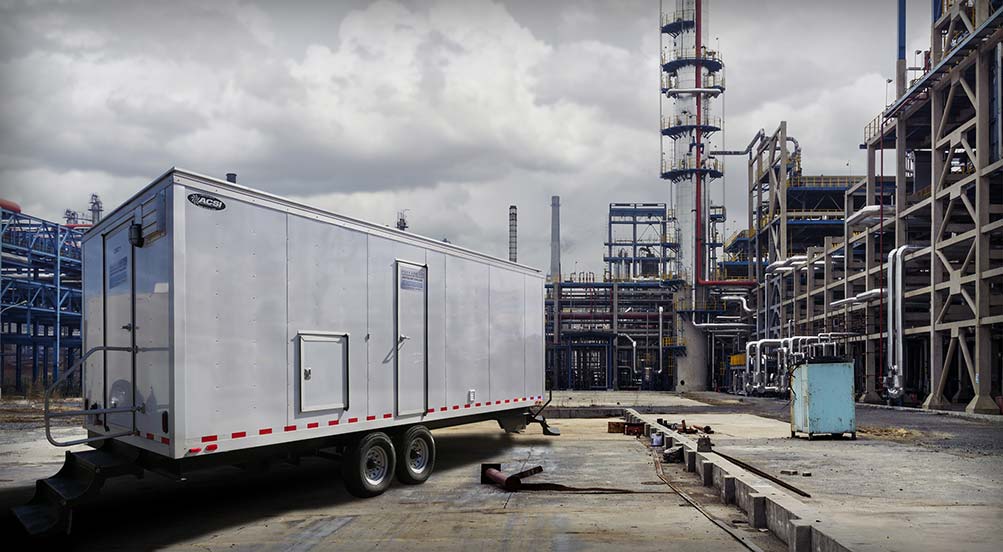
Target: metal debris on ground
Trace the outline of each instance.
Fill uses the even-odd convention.
[[[644,428],[644,423],[624,423],[624,434],[627,435],[639,436],[643,434]]]
[[[554,483],[524,483],[521,479],[544,472],[542,466],[537,466],[512,475],[507,475],[500,471],[501,463],[483,463],[481,467],[481,484],[494,484],[506,492],[535,491],[571,492],[586,494],[634,494],[638,491],[617,488],[595,487],[575,487]]]
[[[512,475],[506,475],[500,471],[501,464],[490,463],[481,465],[481,484],[495,484],[504,490],[512,492],[517,491],[522,487],[522,478],[528,477],[543,472],[542,466],[537,466]]]
[[[621,434],[625,432],[625,422],[619,421],[608,421],[608,433],[621,433]]]
[[[662,456],[664,462],[669,463],[682,463],[684,460],[684,450],[682,446],[677,446],[670,449],[665,450]]]
[[[783,475],[799,475],[799,472],[796,470],[781,469],[780,472]]]
[[[668,429],[681,433],[690,434],[701,432],[708,434],[714,433],[713,429],[708,425],[687,425],[685,420],[683,420],[679,423],[669,422],[666,420],[658,418],[657,423]]]

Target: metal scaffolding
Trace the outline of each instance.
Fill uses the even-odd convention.
[[[62,225],[4,208],[0,222],[0,309],[0,350],[2,354],[2,369],[0,373],[0,387],[24,391],[28,384],[45,384],[58,378],[60,368],[70,365],[81,348],[81,231]]]
[[[644,389],[667,390],[675,388],[675,358],[686,353],[684,344],[677,336],[674,298],[685,282],[670,271],[675,246],[672,216],[665,203],[610,203],[604,259],[608,267],[601,279],[593,273],[566,274],[562,279],[546,284],[547,371],[548,387],[558,389]],[[554,221],[560,220],[555,201]]]

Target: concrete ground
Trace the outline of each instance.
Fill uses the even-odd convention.
[[[300,466],[282,466],[263,474],[250,474],[232,467],[200,473],[185,483],[174,483],[149,473],[144,480],[125,478],[108,482],[98,501],[76,512],[72,544],[78,549],[207,549],[302,550],[335,548],[347,550],[661,550],[746,550],[737,541],[680,498],[657,477],[649,449],[634,437],[608,433],[606,419],[567,419],[554,423],[564,433],[559,437],[543,437],[536,426],[519,435],[507,436],[492,422],[434,431],[439,453],[435,473],[426,484],[412,487],[396,484],[382,496],[362,501],[346,494],[332,462],[306,459]],[[35,479],[55,473],[64,452],[49,446],[38,428],[0,431],[0,506],[3,535],[18,534],[7,509],[30,498]],[[556,483],[575,488],[597,488],[601,491],[535,491],[512,493],[478,483],[481,462],[500,462],[510,473],[540,464],[545,471],[526,482]],[[708,509],[768,552],[787,549],[772,535],[749,529],[744,514],[707,496]],[[667,468],[666,472],[683,485],[697,486],[694,475]],[[66,437],[78,432],[64,427],[57,432]]]
[[[632,407],[642,406],[659,407],[703,407],[707,405],[703,402],[684,397],[677,393],[653,391],[562,391],[553,393],[550,407],[560,408],[565,407],[575,408],[595,406],[609,406]]]
[[[628,549],[737,550],[742,546],[657,480],[649,452],[634,438],[606,433],[606,419],[555,419],[564,436],[544,438],[535,426],[522,435],[504,436],[492,422],[435,432],[440,456],[434,477],[422,487],[395,486],[381,498],[357,500],[346,494],[332,462],[308,459],[300,466],[282,466],[261,475],[228,468],[201,473],[181,485],[150,474],[142,481],[125,479],[108,484],[98,502],[78,512],[73,543],[80,548],[168,548],[309,549],[335,546],[351,550],[392,549]],[[593,406],[647,406],[667,420],[712,426],[715,449],[761,468],[813,495],[799,499],[823,511],[836,539],[855,550],[996,550],[1003,535],[1003,421],[857,407],[858,440],[790,440],[786,401],[705,394],[565,392],[553,396],[568,412]],[[49,446],[30,412],[0,406],[0,514],[30,498],[34,480],[56,473],[64,452]],[[539,464],[546,470],[534,478],[539,482],[609,489],[603,494],[545,491],[512,494],[478,484],[480,462],[501,462],[508,472]],[[752,538],[766,550],[784,549],[774,537],[745,528],[745,516],[702,490],[694,475],[668,464],[664,472],[713,515]],[[3,535],[16,533],[9,516],[0,518]],[[780,475],[780,470],[810,471],[811,476]],[[63,436],[79,431],[68,427],[55,430]]]
[[[712,425],[714,451],[725,453],[775,475],[812,495],[800,500],[825,512],[827,525],[837,528],[831,534],[841,543],[855,550],[953,550],[996,551],[1003,536],[1003,419],[991,421],[857,406],[858,440],[838,439],[790,439],[786,400],[738,398],[732,396],[708,393],[691,395],[712,404],[666,411],[661,417],[676,422],[685,419],[688,425]],[[780,475],[781,470],[796,470],[800,475]]]

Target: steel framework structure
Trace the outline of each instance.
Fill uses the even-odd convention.
[[[549,387],[560,389],[644,389],[667,390],[675,388],[675,357],[685,354],[685,345],[677,336],[677,316],[674,299],[685,282],[670,270],[675,243],[672,216],[665,203],[610,203],[608,213],[604,260],[608,267],[601,279],[593,273],[568,274],[558,282],[551,281],[546,287],[547,376]]]
[[[963,407],[971,413],[1000,413],[1003,360],[1003,135],[1000,109],[1003,92],[1003,0],[942,0],[934,3],[929,60],[912,82],[906,84],[904,56],[904,25],[900,28],[899,83],[895,100],[864,129],[867,177],[851,177],[831,189],[843,195],[841,206],[833,193],[822,191],[824,203],[793,205],[799,187],[817,186],[799,175],[787,145],[786,124],[750,150],[750,230],[728,242],[731,253],[745,244],[748,270],[759,282],[755,298],[757,334],[761,337],[847,333],[844,352],[858,361],[857,386],[862,402],[893,401],[933,408]],[[799,238],[793,228],[806,224],[814,229]],[[886,269],[890,260],[902,265],[893,275]]]
[[[603,260],[606,264],[606,279],[624,281],[639,278],[661,279],[679,273],[677,264],[674,260],[674,253],[678,248],[678,235],[673,215],[664,203],[610,203],[607,230],[606,253]]]
[[[26,383],[47,383],[58,378],[60,368],[69,365],[81,347],[81,231],[18,212],[3,209],[0,221],[0,308],[0,334],[3,368],[0,372],[0,385],[22,391]],[[30,357],[30,380],[23,372],[26,357]]]
[[[904,297],[912,323],[903,338],[918,346],[905,349],[925,353],[908,355],[902,362],[909,372],[924,367],[924,406],[937,409],[947,405],[947,386],[953,379],[953,400],[966,402],[966,411],[980,413],[1000,413],[1000,407],[991,397],[999,395],[1003,328],[1003,157],[1000,136],[1001,65],[1003,58],[1003,2],[986,0],[967,2],[945,0],[935,7],[931,41],[930,68],[881,115],[887,123],[867,144],[869,152],[889,147],[896,149],[894,212],[891,241],[897,246],[913,246],[905,255],[909,274],[927,273],[928,277],[906,279]],[[951,367],[957,367],[956,377],[951,377]],[[928,356],[927,364],[918,357]]]

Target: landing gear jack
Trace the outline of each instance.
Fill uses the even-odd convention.
[[[527,414],[527,423],[536,423],[540,424],[544,435],[549,436],[560,436],[560,430],[556,428],[550,427],[546,419],[541,416],[531,414]]]
[[[552,388],[548,395],[548,400],[535,412],[530,411],[527,415],[527,424],[532,423],[536,423],[540,424],[544,435],[549,436],[560,436],[560,429],[550,427],[547,421],[541,414],[552,401]]]

